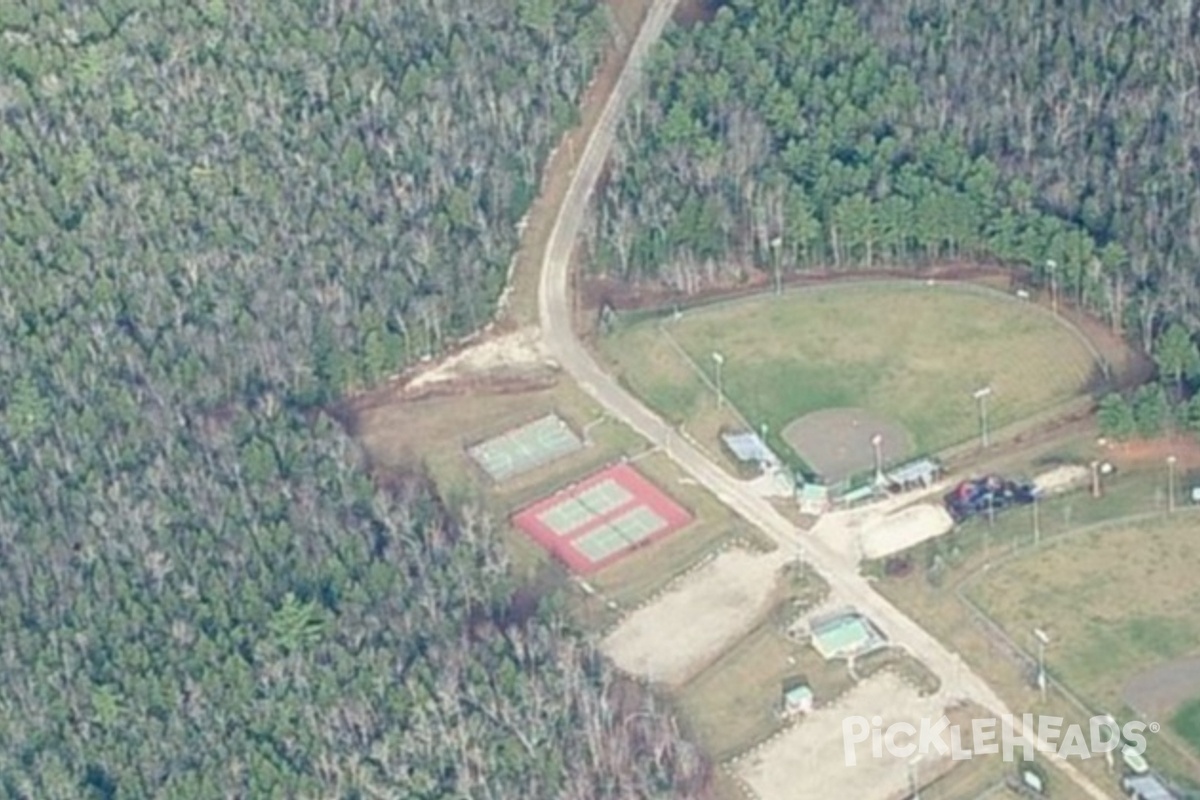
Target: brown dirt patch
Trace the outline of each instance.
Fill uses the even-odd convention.
[[[941,698],[923,698],[891,671],[886,671],[857,685],[835,704],[816,710],[787,731],[739,761],[735,768],[738,777],[762,800],[791,800],[798,797],[823,797],[835,786],[841,796],[856,798],[884,798],[901,796],[907,787],[907,776],[903,760],[887,757],[878,759],[870,757],[870,745],[858,745],[855,766],[847,766],[843,736],[843,720],[848,716],[882,717],[884,728],[902,720],[919,728],[922,718],[938,719],[945,709]],[[927,781],[952,765],[947,758],[927,757],[922,764],[922,774]]]
[[[711,283],[696,292],[688,293],[666,287],[659,283],[631,283],[604,276],[585,276],[581,278],[582,301],[585,308],[597,310],[606,304],[619,311],[667,309],[676,304],[692,307],[711,301],[726,301],[760,294],[771,286],[773,278],[771,273],[747,267],[739,277]],[[784,280],[785,287],[795,287],[892,279],[965,281],[1007,290],[1014,279],[1010,271],[997,267],[952,263],[917,269],[863,269],[850,272],[818,269],[787,275]]]
[[[877,433],[883,436],[882,448],[884,464],[895,464],[910,456],[914,448],[911,436],[901,424],[877,414],[860,408],[836,408],[817,411],[803,416],[788,424],[780,434],[813,471],[829,483],[837,483],[854,474],[873,469],[875,461],[872,439]]]
[[[390,406],[421,402],[437,398],[461,397],[471,395],[507,395],[538,392],[555,387],[560,376],[557,370],[546,368],[529,369],[497,369],[459,376],[452,380],[442,381],[415,388],[399,383],[393,383],[345,400],[334,409],[334,413],[352,435],[357,436],[365,432],[364,426],[369,427],[372,417],[369,412]]]
[[[678,25],[685,28],[711,21],[715,16],[720,6],[719,0],[680,0],[672,20]]]
[[[1177,466],[1181,469],[1200,469],[1200,442],[1194,436],[1184,435],[1177,435],[1148,439],[1142,439],[1118,443],[1109,443],[1103,450],[1118,467],[1158,466],[1164,464],[1169,456],[1174,455],[1177,459]]]
[[[787,560],[781,553],[755,554],[738,548],[724,552],[691,574],[657,600],[633,613],[605,639],[601,649],[624,671],[673,686],[681,685],[715,660],[730,646],[741,639],[771,608],[779,582],[779,572]]]

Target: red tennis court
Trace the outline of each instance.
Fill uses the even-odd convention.
[[[580,574],[592,573],[620,560],[632,550],[659,540],[689,523],[692,515],[630,465],[623,463],[606,468],[565,489],[526,507],[513,516],[513,522],[539,544]]]

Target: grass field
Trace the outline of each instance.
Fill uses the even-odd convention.
[[[994,387],[988,413],[994,428],[1009,424],[1080,394],[1094,375],[1092,352],[1070,331],[1041,308],[956,287],[910,283],[823,286],[778,297],[764,297],[686,312],[680,320],[638,322],[603,339],[600,348],[626,384],[667,416],[681,423],[710,412],[713,389],[696,373],[696,365],[715,380],[714,351],[724,355],[722,383],[726,394],[753,425],[767,423],[773,436],[795,418],[823,408],[858,406],[896,419],[913,435],[918,451],[931,452],[972,437],[978,430],[978,408],[970,393],[984,384]],[[672,338],[692,361],[692,365],[672,346]]]
[[[764,624],[678,692],[677,705],[688,732],[719,762],[743,752],[782,728],[783,724],[778,715],[784,680],[802,675],[813,689],[818,702],[828,702],[854,685],[843,662],[826,662],[810,647],[791,641],[770,624]]]
[[[1042,627],[1053,637],[1048,656],[1049,670],[1090,706],[1137,718],[1127,684],[1140,673],[1200,653],[1200,585],[1193,579],[1200,564],[1200,542],[1195,538],[1200,520],[1191,512],[1170,518],[1074,535],[1032,556],[1023,557],[998,566],[969,593],[1015,639],[1032,648],[1032,627]],[[1193,775],[1200,766],[1200,705],[1194,698],[1200,678],[1194,671],[1176,686],[1157,686],[1158,701],[1177,708],[1167,719],[1149,719],[1144,722],[1168,723],[1185,746],[1172,753],[1151,742],[1151,752]]]
[[[1196,750],[1200,751],[1200,699],[1194,699],[1181,706],[1171,719],[1171,727],[1177,734]]]
[[[998,516],[994,527],[977,520],[936,544],[923,546],[914,562],[920,570],[902,579],[882,579],[877,585],[882,593],[955,651],[994,686],[1014,709],[1061,716],[1085,724],[1088,714],[1105,709],[1126,719],[1135,717],[1124,696],[1127,683],[1148,668],[1200,653],[1200,588],[1192,577],[1200,565],[1200,515],[1182,509],[1169,519],[1165,512],[1166,470],[1151,469],[1121,473],[1110,479],[1100,500],[1079,492],[1040,503],[1041,547],[1033,548],[1031,508],[1017,509]],[[1089,707],[1087,714],[1053,691],[1044,705],[1030,682],[1031,674],[973,620],[967,605],[958,599],[957,588],[968,578],[965,594],[990,614],[1026,653],[1036,653],[1032,627],[1044,627],[1053,639],[1046,656],[1049,670]],[[1151,762],[1180,779],[1200,775],[1200,764],[1188,749],[1195,716],[1189,714],[1191,694],[1178,697],[1175,714],[1142,721],[1162,723],[1163,732],[1148,739]],[[942,576],[931,581],[923,571],[935,551],[948,564]],[[1146,520],[1135,526],[1096,527],[1097,523],[1137,514]],[[1102,770],[1088,761],[1081,766],[1097,781],[1106,780]]]
[[[1190,515],[1172,520],[1082,534],[1040,552],[996,567],[970,594],[1017,639],[1030,639],[1032,627],[1044,627],[1052,637],[1053,668],[1076,690],[1106,709],[1121,707],[1124,682],[1144,669],[1200,650],[1200,585],[1193,579],[1200,564],[1200,545],[1195,536],[1199,519]]]

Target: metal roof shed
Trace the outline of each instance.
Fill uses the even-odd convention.
[[[764,463],[773,464],[778,461],[775,455],[758,434],[749,432],[727,433],[721,435],[724,443],[739,461],[746,463]]]

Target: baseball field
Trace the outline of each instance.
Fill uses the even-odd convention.
[[[971,597],[1017,641],[1033,650],[1033,629],[1043,630],[1049,638],[1047,661],[1049,671],[1093,708],[1161,725],[1191,751],[1188,755],[1200,758],[1200,731],[1196,713],[1200,691],[1200,586],[1193,577],[1200,558],[1200,520],[1195,513],[1179,511],[1172,517],[1098,529],[1062,539],[1054,545],[999,565],[971,589]]]
[[[1086,338],[1045,309],[998,292],[967,285],[890,281],[830,285],[688,310],[675,317],[637,322],[606,337],[600,347],[623,381],[666,416],[696,432],[693,421],[710,413],[718,395],[757,431],[765,424],[773,446],[822,473],[869,468],[873,458],[871,438],[881,433],[888,463],[919,453],[931,453],[979,435],[983,410],[994,430],[1079,397],[1102,379],[1097,353]],[[989,388],[984,410],[973,393]]]
[[[1158,727],[1147,739],[1151,765],[1182,783],[1200,778],[1200,587],[1192,577],[1200,560],[1200,513],[1187,503],[1185,474],[1176,474],[1174,489],[1166,463],[1129,464],[1103,480],[1099,499],[1082,489],[999,515],[993,525],[980,518],[961,526],[953,536],[919,546],[909,556],[918,569],[910,575],[880,579],[879,591],[964,657],[1015,707],[1084,722],[1093,714],[1111,713],[1123,721],[1138,720]],[[1045,658],[1052,685],[1047,699],[1042,702],[1034,681],[1039,643],[1034,629],[1046,634]],[[1080,451],[1081,458],[1103,458],[1111,450],[1093,445]],[[1102,763],[1082,765],[1097,781],[1107,781]]]

